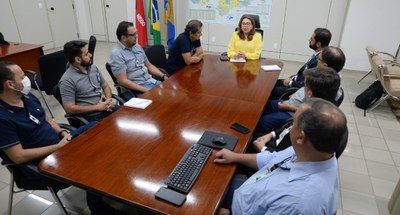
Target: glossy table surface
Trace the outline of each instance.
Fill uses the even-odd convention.
[[[153,103],[144,110],[127,107],[122,107],[88,131],[76,138],[67,145],[46,158],[39,166],[42,171],[65,182],[111,197],[132,205],[146,209],[153,212],[171,214],[212,214],[216,212],[223,199],[237,165],[218,165],[213,162],[217,150],[214,150],[187,196],[186,202],[179,207],[155,198],[154,194],[161,186],[165,186],[164,181],[190,146],[198,141],[205,130],[235,135],[239,137],[234,152],[243,152],[246,148],[252,134],[242,134],[229,128],[232,123],[237,122],[253,130],[256,125],[264,107],[258,100],[254,102],[232,98],[231,94],[220,96],[212,95],[217,89],[204,92],[188,90],[199,88],[177,89],[169,89],[189,71],[180,71],[157,87],[144,94],[142,98],[151,99]],[[259,91],[267,90],[273,87],[261,83]],[[276,71],[274,76],[276,81],[280,71]],[[196,80],[185,80],[196,85]],[[205,77],[197,80],[207,80]],[[207,63],[207,57],[203,65]]]
[[[228,61],[220,61],[219,56],[213,55],[206,55],[203,60],[198,64],[194,64],[186,67],[176,73],[173,79],[163,84],[165,88],[185,91],[230,98],[254,102],[263,103],[268,99],[270,92],[276,81],[279,75],[279,72],[273,71],[266,72],[261,69],[261,65],[277,65],[282,68],[284,64],[280,61],[267,59],[255,60],[249,60],[245,63],[232,63]]]

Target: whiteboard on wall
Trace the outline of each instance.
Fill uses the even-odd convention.
[[[210,0],[190,0],[188,3],[188,12],[189,19],[198,19],[205,23],[216,24],[224,24],[237,25],[240,19],[243,14],[256,14],[260,16],[260,24],[263,29],[268,29],[271,25],[271,20],[272,0],[234,0],[230,1]]]

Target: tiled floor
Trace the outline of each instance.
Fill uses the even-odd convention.
[[[373,75],[369,76],[357,85],[357,81],[366,73],[346,70],[341,72],[343,77],[342,85],[345,92],[345,98],[340,108],[345,112],[348,121],[349,135],[348,146],[339,160],[340,190],[340,200],[337,215],[352,215],[379,215],[384,215],[388,214],[387,204],[393,190],[400,176],[400,125],[385,102],[364,117],[362,110],[358,109],[353,102],[356,96],[361,92],[374,80]],[[24,192],[14,195],[13,214],[47,214],[60,214],[57,206],[48,202],[53,200],[49,192],[44,191]],[[59,192],[62,201],[72,214],[90,214],[85,201],[85,191],[72,187]],[[105,63],[114,44],[98,42],[94,56],[95,62],[112,87],[113,85],[111,79],[105,69]],[[4,214],[7,209],[9,184],[9,173],[4,167],[0,167],[0,214]],[[63,117],[64,112],[56,100],[49,96],[45,96],[58,122],[67,122]],[[303,64],[292,62],[286,62],[281,77],[286,77],[294,73]],[[37,196],[42,198],[33,198]]]

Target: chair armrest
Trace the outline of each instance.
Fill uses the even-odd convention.
[[[296,91],[300,89],[301,88],[295,87],[291,87],[289,88],[281,95],[279,99],[282,100],[287,100],[289,97],[291,95],[296,92]]]
[[[37,73],[31,70],[24,70],[25,75],[26,74],[33,75],[33,76],[37,75]]]
[[[391,60],[395,61],[393,60],[395,60],[395,56],[394,56],[391,54],[387,52],[380,51],[376,51],[373,53],[385,55],[391,58]]]
[[[75,124],[74,122],[78,123],[75,125],[79,125],[79,127],[83,125],[88,124],[88,119],[87,121],[84,117],[80,116],[71,116],[67,114],[66,113],[65,117],[68,121],[71,124]],[[70,126],[73,127],[75,126]]]
[[[137,97],[137,95],[130,90],[127,89],[118,84],[114,84],[114,87],[118,89],[116,90],[119,90],[119,92],[123,90],[121,89],[123,89],[129,92],[133,97]],[[121,96],[120,98],[122,99]],[[123,100],[125,101],[124,98]]]
[[[384,77],[391,77],[396,78],[400,77],[400,63],[393,61],[389,62],[385,62],[384,64],[380,65],[379,64],[379,69],[381,70]],[[389,70],[389,67],[397,67],[398,69],[399,70],[395,70],[393,71]],[[384,70],[385,67],[387,67],[387,74],[385,74],[383,70]],[[391,72],[396,72],[394,73],[389,73]]]
[[[69,131],[75,130],[76,128],[68,124],[62,123],[58,123],[58,124],[60,127]]]
[[[37,165],[31,163],[17,164],[11,161],[2,160],[1,164],[4,166],[8,167],[11,166],[16,166],[20,168],[26,169],[37,174],[41,174],[37,166]]]
[[[384,77],[395,78],[400,78],[400,74],[388,74],[384,75]]]
[[[123,105],[125,102],[122,98],[117,95],[113,94],[112,93],[112,98],[113,98],[118,101],[119,105]]]
[[[6,166],[18,165],[10,161],[2,160],[1,163],[1,165],[8,167]]]

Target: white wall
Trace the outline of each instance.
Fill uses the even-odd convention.
[[[370,71],[370,65],[368,61],[365,49],[366,45],[372,45],[376,50],[385,51],[394,54],[400,42],[400,0],[351,0],[348,10],[341,41],[340,46],[343,50],[347,58],[345,68],[350,69],[364,71]]]
[[[79,39],[88,40],[93,31],[91,26],[90,17],[90,13],[88,4],[88,0],[74,0],[74,3],[76,14],[78,26]]]
[[[262,55],[263,57],[287,60],[306,61],[313,52],[308,46],[309,38],[315,28],[320,27],[324,27],[330,29],[333,35],[331,44],[335,46],[339,46],[339,42],[342,32],[342,28],[347,7],[349,0],[272,0],[271,27],[268,29],[261,27],[264,31],[263,48]],[[203,31],[202,44],[205,51],[220,52],[226,51],[230,38],[235,29],[236,25],[213,24],[203,24]],[[176,4],[174,1],[175,11],[176,22],[177,26],[177,33],[181,33],[188,20],[187,12],[188,2],[186,1]]]
[[[266,57],[286,60],[305,61],[308,59],[312,51],[308,46],[308,41],[313,30],[317,27],[325,27],[331,30],[333,37],[331,44],[335,46],[339,45],[340,38],[342,34],[342,28],[349,0],[304,0],[300,1],[294,0],[272,0],[272,9],[271,26],[269,29],[263,28],[264,32],[263,49],[262,56]],[[211,24],[204,23],[203,28],[202,45],[204,50],[212,52],[225,52],[231,36],[236,26],[237,25]],[[174,0],[175,23],[176,29],[176,36],[184,31],[185,26],[189,20],[188,15],[188,2],[184,1]],[[161,26],[162,43],[166,45],[164,18],[163,0],[157,0],[158,2]],[[127,4],[127,14],[128,20],[134,22],[135,4],[134,0],[126,0]],[[81,13],[79,20],[87,29],[85,19],[88,17]],[[145,13],[147,14],[149,1],[144,0]],[[148,33],[149,44],[153,44],[153,37]],[[85,35],[86,32],[81,32],[81,38],[86,39],[89,35]],[[149,32],[149,20],[147,19],[147,27]],[[81,4],[76,6],[78,7],[87,5]],[[77,10],[77,12],[84,11],[86,9]],[[314,8],[318,6],[318,11]],[[302,8],[301,12],[297,8]],[[92,30],[87,31],[90,34]]]

